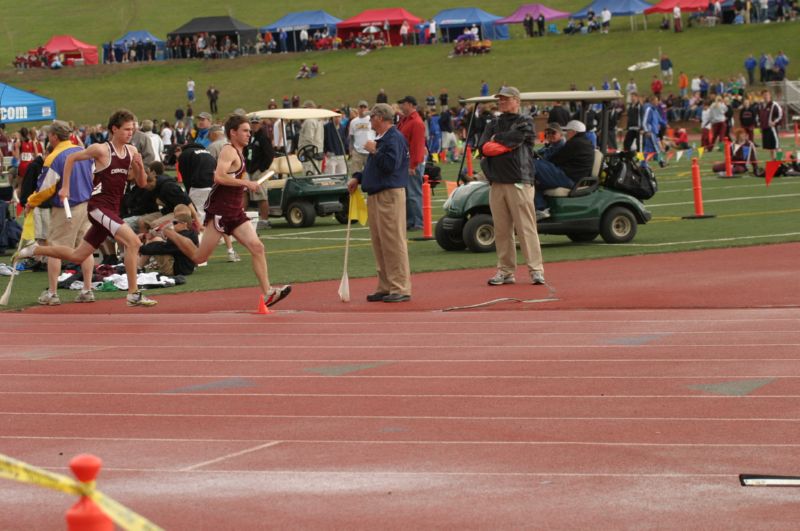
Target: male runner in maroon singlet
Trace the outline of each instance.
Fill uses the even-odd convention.
[[[110,142],[94,144],[69,156],[65,163],[62,187],[59,194],[63,202],[70,195],[70,179],[74,163],[83,160],[93,160],[95,165],[94,180],[94,190],[87,207],[91,227],[84,236],[84,240],[75,250],[65,246],[39,246],[35,243],[24,248],[17,254],[21,258],[36,256],[48,256],[80,264],[88,257],[110,236],[125,247],[125,265],[128,282],[127,306],[154,306],[158,302],[144,296],[137,288],[137,273],[138,251],[142,243],[133,231],[119,216],[120,206],[129,172],[133,174],[136,184],[143,188],[146,184],[146,176],[141,156],[134,146],[128,145],[134,132],[136,117],[129,111],[120,109],[109,118],[108,128],[111,138]]]
[[[188,238],[176,233],[170,235],[170,240],[174,242],[184,254],[198,264],[205,262],[213,252],[221,236],[225,234],[234,236],[236,240],[247,248],[252,258],[252,266],[261,288],[266,306],[271,306],[289,295],[292,286],[270,287],[264,246],[243,209],[243,193],[245,189],[252,192],[260,190],[261,184],[245,179],[245,162],[243,154],[244,147],[248,145],[251,133],[248,120],[245,116],[234,114],[227,119],[224,126],[226,135],[231,143],[223,147],[218,157],[213,186],[205,206],[205,233],[199,248]],[[173,229],[168,227],[165,232]]]

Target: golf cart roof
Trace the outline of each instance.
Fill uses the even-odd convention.
[[[575,101],[598,102],[611,101],[623,98],[622,92],[615,90],[597,90],[593,91],[565,91],[543,92],[522,92],[520,95],[520,101]],[[495,102],[498,100],[493,96],[482,96],[460,100],[464,103],[488,103]]]
[[[262,119],[304,120],[309,119],[326,119],[341,116],[341,114],[330,110],[313,108],[291,108],[287,109],[273,109],[257,111],[248,113],[248,118],[255,117]]]

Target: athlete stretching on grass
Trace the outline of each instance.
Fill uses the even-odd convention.
[[[253,192],[260,190],[261,186],[258,182],[245,179],[245,160],[243,154],[244,147],[248,145],[251,133],[248,119],[244,116],[236,114],[229,117],[224,124],[225,133],[231,143],[223,147],[218,157],[213,186],[205,206],[205,233],[199,248],[189,239],[176,233],[169,235],[169,239],[188,257],[197,264],[207,261],[223,234],[235,236],[236,240],[247,248],[252,258],[252,266],[261,288],[266,306],[271,306],[289,295],[292,286],[270,287],[264,246],[242,208],[244,189]],[[170,226],[163,232],[174,231]]]
[[[65,246],[38,246],[35,242],[18,252],[18,257],[47,256],[79,264],[86,259],[110,236],[125,247],[125,266],[128,282],[127,306],[155,306],[157,302],[144,296],[137,288],[137,271],[138,253],[141,243],[135,233],[119,216],[121,202],[129,173],[133,175],[134,180],[139,187],[145,187],[147,180],[141,156],[134,146],[128,145],[134,133],[136,118],[130,111],[120,109],[109,118],[108,129],[111,138],[109,142],[94,144],[85,149],[70,155],[65,162],[62,187],[58,195],[63,202],[70,197],[70,180],[74,164],[79,161],[91,160],[95,163],[94,180],[94,189],[87,208],[91,228],[86,232],[84,239],[76,249]]]

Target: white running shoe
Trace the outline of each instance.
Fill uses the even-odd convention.
[[[35,249],[39,246],[37,242],[33,241],[23,247],[17,252],[13,255],[12,260],[12,264],[16,264],[19,260],[33,257]]]
[[[60,299],[56,293],[51,293],[49,289],[42,292],[38,299],[38,303],[42,305],[53,306],[60,305],[61,303]]]
[[[228,262],[240,262],[241,260],[240,256],[239,255],[234,249],[229,249],[227,255],[228,253],[228,259],[227,257]]]
[[[264,297],[265,306],[269,307],[275,304],[288,296],[291,292],[291,285],[287,285],[280,287],[273,287],[269,289],[268,293]]]
[[[81,290],[75,298],[75,303],[90,303],[95,302],[95,298],[94,294],[92,290]]]
[[[149,307],[157,305],[157,301],[149,298],[144,295],[139,291],[135,293],[127,295],[127,306],[131,307],[138,306]]]

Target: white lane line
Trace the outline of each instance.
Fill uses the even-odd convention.
[[[595,380],[703,380],[726,379],[776,379],[787,380],[800,379],[800,375],[698,375],[673,375],[641,376],[619,375],[592,376],[558,375],[376,375],[366,374],[329,376],[320,374],[316,375],[257,375],[247,374],[246,379],[260,379],[267,380],[274,379],[285,380],[298,379],[302,380],[309,379],[328,379],[334,381],[343,379],[414,380]],[[1,377],[28,377],[43,378],[47,377],[66,378],[116,378],[145,379],[214,379],[241,378],[242,374],[211,374],[207,375],[185,374],[95,374],[89,373],[81,374],[45,373],[0,373]]]
[[[731,400],[800,399],[800,395],[747,395],[743,396],[729,395],[667,395],[644,395],[640,394],[622,395],[605,394],[601,395],[527,395],[447,394],[375,394],[353,393],[346,394],[340,393],[202,393],[198,392],[182,393],[160,391],[150,392],[123,392],[105,391],[101,392],[87,391],[0,391],[0,395],[86,396],[112,396],[181,397],[258,397],[301,398],[441,398],[476,399],[588,399],[605,401],[611,399],[690,399],[713,400]]]
[[[699,348],[705,349],[712,348],[754,348],[765,349],[773,347],[800,347],[800,343],[770,343],[736,344],[708,343],[702,344],[680,345],[672,343],[633,345],[618,344],[586,345],[577,344],[569,345],[543,345],[527,343],[515,345],[491,345],[492,349],[603,349],[653,349],[678,348],[682,349]],[[414,345],[365,345],[361,344],[347,345],[338,344],[321,346],[314,344],[308,345],[288,345],[272,346],[284,350],[305,350],[314,349],[319,351],[326,350],[372,350],[378,349],[397,350],[418,350],[431,348],[430,344]],[[163,348],[175,349],[186,348],[193,350],[202,350],[213,349],[217,351],[223,351],[232,347],[229,343],[216,345],[212,344],[186,346],[172,345]],[[488,346],[475,344],[461,345],[451,343],[445,347],[436,346],[437,349],[457,349],[461,351],[472,349],[485,351]],[[265,349],[266,345],[236,345],[236,350]],[[109,345],[92,345],[92,350],[96,347],[112,349],[120,348],[110,343]],[[25,344],[18,345],[6,345],[16,348],[25,348]],[[40,362],[52,360],[29,360]]]
[[[800,196],[800,193],[794,193],[790,194],[779,194],[775,195],[753,196],[740,197],[704,200],[704,204],[713,203],[717,203],[732,202],[761,200],[787,198]],[[657,204],[647,203],[648,208],[666,207],[677,206],[694,205],[693,201],[687,201],[685,202],[667,203]]]
[[[746,418],[742,417],[730,418],[706,417],[567,417],[551,416],[547,417],[523,416],[459,416],[413,415],[290,415],[268,414],[211,414],[167,413],[108,413],[86,412],[6,412],[0,411],[0,415],[13,416],[91,417],[132,417],[155,418],[232,418],[255,419],[320,419],[324,420],[339,419],[362,420],[408,420],[479,421],[595,421],[624,422],[779,422],[795,423],[800,422],[800,418]]]
[[[520,446],[576,446],[599,447],[656,447],[739,448],[800,448],[800,443],[678,443],[605,442],[581,441],[447,441],[425,440],[344,440],[284,439],[278,442],[282,444],[359,445],[437,445],[460,446],[470,445],[485,446],[501,445]],[[212,443],[263,442],[263,440],[251,439],[211,439],[118,437],[69,437],[47,436],[28,436],[22,435],[12,436],[0,435],[0,440],[34,440],[63,441],[158,442],[197,443]],[[167,469],[166,472],[175,472],[175,469]],[[104,466],[103,471],[110,470]]]
[[[734,312],[763,313],[797,313],[798,317],[771,316],[762,318],[757,317],[728,319],[686,318],[671,319],[667,317],[656,319],[622,319],[626,313],[660,313],[673,314],[678,312],[672,310],[656,309],[626,310],[610,310],[622,318],[614,320],[583,319],[581,314],[596,313],[596,310],[556,310],[558,316],[578,315],[582,324],[622,324],[630,334],[630,324],[654,324],[663,325],[667,323],[713,324],[720,323],[772,323],[785,321],[796,322],[800,319],[800,313],[796,307],[773,307],[771,308],[745,308],[716,310],[710,309],[680,309],[681,313],[693,312],[708,313]],[[575,325],[574,320],[532,319],[526,320],[499,320],[495,321],[459,319],[452,318],[442,313],[430,315],[425,313],[425,320],[392,320],[393,325],[433,326],[472,325],[498,325],[507,326],[517,324]],[[45,321],[48,326],[73,326],[83,324],[73,321],[57,321],[52,319],[63,317],[38,314],[36,316],[7,314],[0,324],[0,330],[9,329],[8,332],[15,332],[23,320],[30,317],[30,324],[42,325]],[[147,326],[161,326],[174,328],[176,324],[228,328],[234,326],[252,327],[252,323],[232,322],[186,321],[166,322],[160,320],[156,322],[147,322]],[[352,325],[353,321],[321,321],[292,321],[292,326],[333,326]],[[259,322],[260,327],[269,328],[273,327],[278,328],[285,327],[287,323]],[[470,315],[485,315],[489,317],[496,317],[497,311],[474,311]],[[97,315],[86,316],[86,325],[97,326]],[[145,314],[136,314],[128,317],[147,319],[151,317]],[[365,316],[377,316],[373,313],[367,314],[356,312],[352,315]],[[37,337],[40,333],[49,333],[44,330],[37,330]],[[191,318],[194,314],[181,314]]]
[[[610,336],[635,339],[645,336],[649,340],[669,339],[678,336],[686,336],[719,334],[729,336],[735,334],[745,334],[750,335],[762,333],[770,335],[780,333],[800,335],[798,328],[779,330],[769,329],[765,330],[753,329],[740,330],[703,330],[695,331],[673,330],[651,330],[632,333],[626,323],[620,323],[625,324],[626,331],[590,331],[586,332],[572,331],[553,331],[536,330],[524,331],[520,330],[496,332],[488,331],[449,331],[415,331],[393,332],[389,331],[373,332],[360,332],[356,334],[352,332],[292,332],[278,331],[256,332],[248,331],[247,336],[292,337],[353,337],[362,338],[366,336],[397,337],[482,336],[508,336],[513,337],[533,335],[540,336]],[[62,337],[70,335],[85,336],[86,331],[58,331],[54,332],[36,331],[37,338],[50,335]],[[93,331],[92,336],[117,336],[140,335],[141,331]],[[235,333],[230,331],[213,332],[197,330],[192,333],[192,338],[204,336],[229,336]],[[30,337],[30,331],[10,331],[3,333],[7,336],[17,335]],[[36,347],[41,349],[41,343],[37,341]]]
[[[778,237],[799,236],[800,232],[794,232],[792,233],[759,235],[731,237],[727,238],[723,238],[696,240],[688,240],[654,243],[639,243],[631,242],[623,244],[605,244],[608,245],[620,245],[644,247],[656,247],[673,246],[689,244],[709,243],[732,242],[745,240],[764,239]]]
[[[199,463],[180,469],[181,472],[186,472],[196,470],[208,465],[214,464],[223,461],[274,446],[280,444],[281,441],[273,441],[268,443],[267,443],[250,448],[237,452],[232,453],[210,460]]]
[[[472,359],[468,358],[458,359],[399,359],[395,358],[377,359],[347,359],[343,358],[327,359],[213,359],[205,358],[197,359],[179,358],[159,359],[151,358],[60,358],[48,359],[46,363],[80,363],[91,362],[114,363],[220,363],[255,363],[259,364],[282,363],[309,364],[332,363],[381,363],[462,364],[476,363],[487,364],[522,363],[656,363],[730,363],[795,362],[800,361],[800,355],[795,358],[671,358],[581,358],[561,359],[557,358],[543,359]],[[30,361],[30,358],[5,358],[0,361]]]

